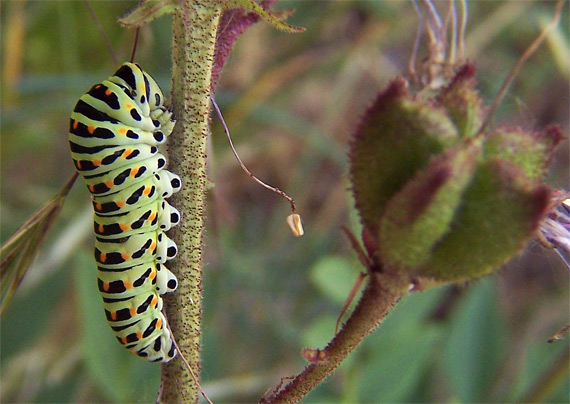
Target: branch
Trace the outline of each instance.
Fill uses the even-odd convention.
[[[332,340],[324,350],[305,350],[305,357],[312,361],[306,368],[281,390],[277,387],[270,397],[261,399],[260,403],[272,404],[281,403],[294,403],[299,401],[319,384],[336,369],[345,358],[361,343],[364,338],[373,332],[389,313],[397,302],[408,292],[410,283],[408,277],[397,274],[371,273],[367,286],[356,308],[342,329]],[[310,358],[308,358],[307,351],[310,351]]]
[[[165,297],[164,301],[170,327],[183,355],[188,361],[195,373],[199,375],[200,363],[202,278],[201,261],[204,226],[206,175],[205,169],[206,141],[209,131],[208,125],[211,78],[216,33],[221,9],[220,3],[215,0],[182,0],[173,15],[173,50],[172,103],[177,122],[169,141],[170,169],[182,178],[182,190],[171,197],[172,202],[182,213],[182,222],[170,231],[170,235],[179,246],[178,256],[168,265],[179,281],[177,291]],[[167,403],[198,403],[198,389],[190,374],[178,358],[162,366],[162,390],[161,401]]]

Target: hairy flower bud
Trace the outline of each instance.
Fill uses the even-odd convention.
[[[441,282],[458,281],[483,275],[497,268],[523,248],[528,240],[537,233],[541,221],[547,212],[552,192],[543,182],[554,149],[561,139],[560,127],[551,127],[542,132],[528,132],[521,129],[501,128],[479,133],[485,112],[482,101],[474,88],[474,69],[471,64],[460,69],[454,80],[438,94],[428,97],[414,97],[407,92],[405,80],[393,81],[367,111],[353,137],[350,155],[352,185],[357,207],[364,226],[374,237],[379,258],[384,268],[394,271],[404,271],[415,277],[430,278]]]

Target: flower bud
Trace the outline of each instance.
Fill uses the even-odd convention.
[[[484,120],[483,103],[474,87],[474,69],[471,64],[460,69],[454,80],[438,94],[413,97],[406,90],[406,84],[402,79],[392,82],[367,111],[353,137],[350,154],[351,177],[356,206],[365,229],[377,246],[366,249],[375,251],[383,268],[393,271],[404,271],[417,278],[429,279],[439,282],[453,282],[484,275],[497,268],[521,250],[530,238],[537,234],[541,222],[547,213],[552,193],[549,187],[542,183],[555,148],[562,138],[560,127],[551,127],[542,132],[530,132],[517,128],[501,128],[479,133]]]

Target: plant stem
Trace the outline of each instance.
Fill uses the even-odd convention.
[[[343,360],[359,345],[365,337],[372,333],[384,319],[401,297],[409,291],[409,280],[406,276],[375,273],[371,273],[365,290],[356,308],[342,329],[332,340],[324,350],[319,351],[317,360],[309,365],[287,385],[282,390],[274,392],[270,397],[259,401],[265,403],[296,403],[317,386],[338,367]]]
[[[169,138],[169,149],[170,169],[182,178],[182,190],[171,197],[171,203],[181,211],[183,221],[168,234],[178,244],[178,255],[169,266],[178,279],[178,290],[165,297],[165,308],[171,330],[184,356],[198,376],[200,367],[202,273],[201,259],[204,231],[206,173],[205,169],[206,141],[209,131],[208,121],[211,75],[217,26],[221,11],[220,3],[215,0],[180,0],[179,5],[173,16],[173,68],[171,100],[177,120],[173,133]],[[198,403],[198,390],[189,373],[178,358],[162,366],[162,388],[161,403]]]

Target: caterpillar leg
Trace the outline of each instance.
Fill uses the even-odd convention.
[[[162,332],[158,335],[146,346],[136,352],[136,354],[150,361],[156,362],[160,361],[167,362],[174,358],[177,353],[176,348],[173,343],[172,336],[169,329],[166,325],[166,320],[164,316],[161,312],[157,312],[158,324]]]
[[[161,172],[155,174],[155,181],[159,195],[163,198],[168,198],[174,193],[178,192],[181,187],[181,181],[179,176],[166,170],[162,170]]]
[[[156,259],[157,263],[163,263],[174,258],[177,253],[177,247],[173,240],[169,238],[162,232],[158,232],[157,238]]]
[[[173,273],[165,266],[163,264],[157,263],[156,266],[157,270],[156,289],[161,295],[167,293],[172,292],[176,289],[178,284],[177,279]]]
[[[162,201],[161,205],[158,212],[158,224],[161,230],[168,231],[172,226],[176,226],[180,221],[180,212],[166,201]]]

